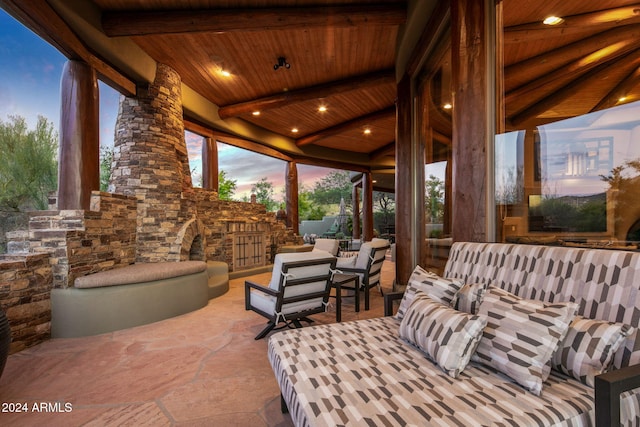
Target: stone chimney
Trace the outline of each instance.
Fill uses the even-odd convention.
[[[181,207],[183,192],[193,192],[184,131],[180,76],[172,68],[158,63],[155,80],[146,88],[138,87],[136,97],[121,97],[114,142],[114,163],[109,192],[136,196],[138,200],[137,213],[137,243],[136,262],[153,262],[166,261],[169,249],[182,225],[191,215]]]

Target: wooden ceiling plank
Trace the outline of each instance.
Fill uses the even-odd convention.
[[[631,89],[640,83],[640,65],[639,63],[638,67],[616,85],[590,112],[598,111],[612,107],[618,104],[620,98],[627,96]],[[640,55],[635,62],[640,63]]]
[[[504,39],[505,43],[522,43],[552,37],[557,37],[566,36],[570,34],[583,33],[588,29],[593,29],[593,27],[598,27],[602,30],[636,23],[640,23],[640,2],[632,5],[587,13],[563,17],[564,21],[560,24],[552,26],[544,24],[541,22],[535,22],[507,27],[504,30]]]
[[[634,25],[621,28],[615,28],[575,42],[527,59],[505,67],[504,75],[505,73],[507,91],[514,88],[509,86],[509,81],[521,81],[532,74],[532,70],[534,70],[542,64],[548,69],[555,69],[565,64],[570,61],[584,56],[595,51],[625,40],[634,39],[640,39],[640,25]]]
[[[102,17],[102,26],[105,34],[111,37],[122,36],[135,36],[200,32],[213,32],[217,33],[301,29],[316,27],[352,27],[364,25],[400,25],[406,21],[407,7],[405,3],[394,3],[392,4],[370,4],[318,7],[293,7],[250,9],[226,9],[139,11],[104,11]]]
[[[282,106],[314,99],[327,97],[333,95],[360,89],[367,89],[392,82],[395,83],[395,72],[391,69],[389,70],[384,70],[337,81],[295,90],[288,91],[269,96],[248,101],[221,107],[218,111],[219,118],[224,119],[255,111],[264,111]]]
[[[374,161],[386,156],[393,155],[395,155],[395,141],[392,142],[370,153],[370,157],[372,161]]]
[[[541,88],[559,79],[565,78],[571,75],[580,75],[602,64],[613,60],[639,48],[640,42],[636,39],[628,39],[618,43],[611,48],[607,47],[605,52],[595,52],[585,56],[553,71],[546,74],[507,93],[505,97],[505,103],[509,104],[521,99],[530,99],[532,104],[538,99]]]
[[[391,106],[382,110],[344,122],[298,139],[296,141],[296,146],[301,146],[313,143],[326,138],[369,124],[378,120],[396,116],[396,110],[395,106]]]
[[[136,86],[134,82],[124,76],[91,52],[62,19],[46,0],[32,0],[28,1],[16,0],[0,0],[0,6],[46,41],[50,43],[69,59],[83,61],[96,70],[99,78],[115,88],[125,95],[132,96],[136,94]]]
[[[631,63],[637,61],[637,55],[627,55],[611,61],[603,63],[574,79],[566,85],[540,100],[534,101],[524,110],[510,117],[509,119],[511,123],[517,126],[531,119],[561,103],[576,92],[577,88],[588,85],[597,79],[601,79],[603,75],[606,75],[611,68],[622,67],[627,67]]]

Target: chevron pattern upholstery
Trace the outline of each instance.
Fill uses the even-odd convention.
[[[432,362],[417,348],[406,343],[399,335],[400,321],[392,316],[287,331],[273,335],[269,341],[268,356],[295,426],[371,425],[513,426],[594,426],[594,389],[574,377],[554,371],[544,382],[540,396],[535,395],[493,368],[473,361],[454,379]],[[454,243],[443,276],[461,279],[465,284],[483,283],[501,288],[522,298],[539,300],[548,303],[575,302],[578,306],[577,313],[586,318],[625,323],[635,328],[624,340],[613,361],[615,368],[640,363],[640,345],[637,332],[640,315],[640,253],[572,248],[483,243]],[[635,390],[622,394],[622,420],[624,426],[639,425],[640,403]]]

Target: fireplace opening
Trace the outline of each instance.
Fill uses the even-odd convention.
[[[200,234],[194,237],[189,250],[188,260],[204,260],[204,253],[203,240]]]

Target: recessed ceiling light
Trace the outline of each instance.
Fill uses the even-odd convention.
[[[298,132],[298,128],[295,128],[295,127],[291,129],[292,134],[293,133],[297,133]]]
[[[452,104],[450,103],[445,103],[443,106],[443,108],[447,110],[452,109]]]
[[[261,114],[260,111],[254,111],[253,110],[252,115],[257,116],[259,116]]]
[[[325,112],[327,111],[327,107],[323,105],[319,107],[318,110],[320,112]]]
[[[619,102],[623,102],[627,100],[627,97],[625,96],[623,96],[619,98],[618,101]]]
[[[547,25],[551,25],[551,26],[560,24],[561,23],[565,21],[561,17],[553,16],[549,16],[543,20],[543,24]]]
[[[372,132],[370,128],[365,128],[363,132],[366,135],[372,134],[370,133]]]

